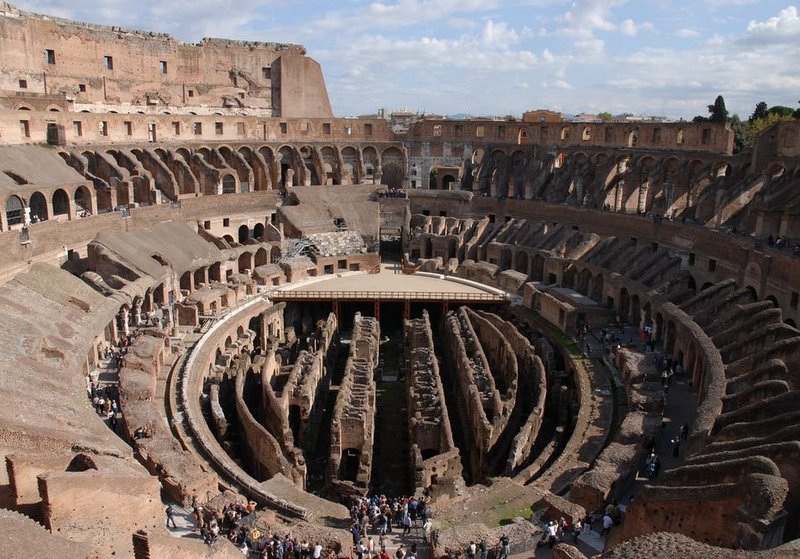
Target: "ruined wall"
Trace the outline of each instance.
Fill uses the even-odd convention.
[[[506,468],[507,472],[514,472],[529,459],[544,417],[547,395],[547,373],[541,359],[536,353],[533,345],[516,327],[494,314],[478,311],[478,314],[487,320],[497,329],[512,348],[517,362],[518,378],[518,388],[514,406],[519,407],[517,414],[523,416],[516,419],[523,422],[514,438],[509,451]]]
[[[375,416],[376,388],[374,377],[374,369],[378,362],[380,335],[380,326],[377,320],[357,313],[354,322],[350,352],[331,421],[331,452],[328,467],[328,480],[333,492],[343,497],[349,495],[365,495],[368,490],[371,474]]]
[[[486,456],[499,435],[495,430],[495,421],[505,422],[507,418],[502,415],[503,405],[485,356],[465,309],[448,313],[445,319],[444,337],[445,349],[450,373],[448,382],[454,384],[464,438],[469,447],[464,449],[470,469],[470,475],[477,480],[483,478],[487,472]]]
[[[438,361],[434,349],[433,337],[428,312],[424,310],[422,318],[404,321],[404,357],[407,369],[406,377],[411,464],[416,493],[428,491],[434,485],[450,482],[461,475],[460,453],[454,442]]]
[[[76,22],[23,12],[5,4],[0,14],[0,49],[4,71],[0,89],[63,96],[74,101],[76,108],[107,110],[129,107],[146,108],[181,107],[187,110],[208,107],[219,110],[241,111],[278,117],[284,108],[294,116],[330,116],[332,112],[318,64],[305,57],[305,49],[298,45],[207,39],[198,44],[183,43],[167,35]],[[304,93],[297,99],[298,90]]]

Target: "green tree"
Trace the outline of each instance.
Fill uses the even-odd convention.
[[[742,121],[738,115],[739,114],[734,114],[729,118],[729,122],[734,133],[734,153],[737,153],[743,150],[746,146],[748,130],[750,126],[750,123]]]
[[[745,146],[752,146],[760,134],[767,128],[777,122],[794,120],[793,119],[792,115],[782,115],[777,112],[770,112],[766,118],[760,118],[755,120],[749,124],[746,135]]]
[[[728,118],[728,112],[726,108],[724,98],[720,95],[718,95],[715,100],[714,104],[707,107],[710,114],[709,120],[710,122],[721,123],[727,122]]]
[[[601,120],[601,121],[606,122],[610,121],[613,117],[613,115],[609,112],[602,112],[597,115]]]
[[[782,117],[788,117],[793,115],[794,111],[791,107],[776,105],[778,106],[773,106],[769,108],[768,113],[771,114],[777,114]]]
[[[762,119],[768,117],[768,106],[766,102],[760,101],[756,106],[752,114],[747,121],[751,123],[758,119]]]

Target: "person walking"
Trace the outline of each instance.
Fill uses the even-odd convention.
[[[173,528],[178,529],[174,517],[174,510],[172,504],[168,504],[165,510],[166,516],[166,527],[169,528],[171,522]]]

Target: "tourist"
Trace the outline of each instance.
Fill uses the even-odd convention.
[[[476,545],[474,541],[471,541],[469,545],[467,546],[466,553],[468,559],[475,559],[476,552],[477,550]]]
[[[557,536],[558,530],[558,525],[555,521],[551,519],[547,524],[545,528],[547,537],[547,542],[549,547],[552,548],[558,540]]]
[[[478,549],[480,553],[480,559],[488,559],[488,547],[484,539],[481,539],[479,545],[478,544]]]
[[[603,516],[602,522],[603,526],[601,536],[605,536],[609,533],[614,523],[612,518],[608,512]]]
[[[681,426],[680,431],[680,439],[686,441],[688,437],[689,426],[688,423],[685,423]]]
[[[508,559],[510,552],[510,541],[506,534],[503,534],[499,540],[500,550],[499,559]]]
[[[580,518],[573,523],[572,529],[573,543],[577,545],[579,537],[583,529],[583,525]]]
[[[174,510],[172,504],[168,504],[165,510],[166,516],[166,526],[168,529],[171,522],[174,529],[178,529],[174,517]]]

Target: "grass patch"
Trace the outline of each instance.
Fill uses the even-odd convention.
[[[526,519],[530,519],[532,512],[532,510],[530,506],[507,512],[502,517],[497,520],[496,525],[500,527],[509,525],[513,523],[514,518],[520,517]]]

